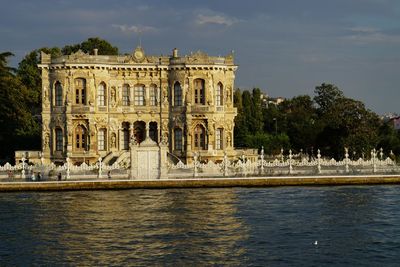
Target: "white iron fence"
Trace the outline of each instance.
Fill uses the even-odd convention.
[[[176,164],[167,163],[167,177],[162,177],[164,178],[219,177],[274,176],[285,175],[320,175],[345,174],[400,173],[400,166],[393,160],[394,156],[391,152],[389,155],[384,155],[383,150],[372,150],[369,159],[361,159],[353,160],[349,158],[349,154],[346,148],[343,160],[328,159],[323,157],[318,149],[317,157],[308,157],[297,154],[293,154],[290,149],[286,155],[282,150],[277,159],[270,161],[265,160],[264,150],[262,149],[257,160],[252,160],[248,159],[244,156],[235,160],[229,160],[226,153],[222,161],[218,162],[209,161],[205,162],[199,161],[196,154],[192,163],[186,164],[180,161]],[[5,179],[12,180],[17,179],[36,180],[40,179],[47,180],[56,180],[60,175],[62,180],[95,179],[105,179],[110,178],[125,179],[129,179],[129,167],[125,164],[120,164],[116,162],[112,165],[103,164],[101,157],[94,165],[88,165],[84,163],[78,166],[71,164],[68,157],[64,165],[58,166],[51,164],[43,164],[43,159],[40,163],[33,165],[28,165],[25,158],[22,158],[20,163],[13,165],[6,163],[4,166],[0,166],[0,179]]]
[[[317,158],[302,157],[298,155],[294,155],[290,149],[286,157],[282,152],[279,158],[272,161],[265,160],[264,150],[262,149],[257,161],[252,161],[243,157],[235,161],[230,161],[225,154],[223,161],[218,163],[210,161],[208,162],[200,162],[196,155],[193,162],[189,164],[184,164],[180,161],[175,165],[169,165],[168,178],[203,177],[235,177],[258,176],[291,175],[317,175],[348,174],[391,173],[400,173],[400,168],[395,161],[391,159],[392,153],[385,157],[382,148],[379,153],[374,149],[372,150],[370,159],[361,159],[353,160],[349,158],[348,149],[345,149],[344,159],[338,161],[334,159],[328,159],[321,156],[320,150],[317,151]]]

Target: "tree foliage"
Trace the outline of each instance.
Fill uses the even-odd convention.
[[[108,41],[101,39],[97,37],[92,37],[94,38],[88,38],[88,40],[78,44],[68,45],[64,46],[61,51],[65,55],[69,55],[78,51],[78,50],[82,50],[83,52],[91,54],[93,53],[93,49],[97,48],[98,50],[98,54],[101,55],[118,55],[119,51],[117,47],[116,46],[112,46]]]
[[[383,123],[375,113],[365,107],[362,102],[347,97],[336,85],[323,83],[315,88],[315,94],[313,98],[303,95],[288,99],[278,105],[262,106],[259,88],[251,92],[236,90],[235,95],[235,104],[238,108],[238,115],[235,121],[235,144],[244,147],[259,148],[263,145],[267,153],[274,153],[280,148],[290,148],[297,152],[301,150],[310,154],[313,150],[314,155],[319,148],[323,155],[342,159],[345,147],[349,148],[353,157],[360,157],[368,155],[369,151],[379,145],[383,147],[388,151],[390,146],[400,153],[400,147],[399,134],[390,130],[382,131]]]
[[[0,106],[0,123],[1,127],[0,134],[0,145],[2,149],[0,151],[0,159],[5,159],[8,161],[12,161],[13,152],[17,149],[28,149],[35,145],[35,136],[39,133],[40,129],[39,125],[33,116],[29,107],[31,102],[29,90],[23,83],[21,79],[16,75],[14,69],[10,68],[7,63],[7,58],[13,55],[9,52],[0,53],[0,102],[2,103]]]

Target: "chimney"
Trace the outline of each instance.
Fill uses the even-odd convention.
[[[99,55],[98,54],[98,50],[99,49],[95,48],[93,50],[95,56]]]
[[[178,50],[179,49],[175,48],[173,50],[173,57],[176,58],[178,57]]]

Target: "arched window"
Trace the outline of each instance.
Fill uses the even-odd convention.
[[[106,104],[106,86],[104,82],[103,82],[99,84],[97,92],[97,102],[98,106],[105,106]]]
[[[62,106],[62,100],[63,94],[62,87],[61,83],[57,81],[55,84],[55,106]]]
[[[195,129],[194,130],[194,149],[197,150],[205,150],[206,148],[206,141],[205,128],[201,125],[197,125]]]
[[[138,106],[144,106],[145,103],[144,98],[145,92],[144,85],[135,85],[134,90],[134,95],[135,105]]]
[[[215,149],[218,150],[222,150],[223,148],[223,129],[221,128],[217,128],[215,132]]]
[[[130,104],[129,89],[129,85],[125,84],[124,84],[122,88],[122,105],[125,106],[129,106]]]
[[[205,104],[205,81],[202,79],[195,79],[194,82],[194,86],[195,96],[194,103],[197,104]]]
[[[150,84],[149,93],[149,101],[150,106],[156,106],[157,104],[157,89],[156,85],[152,84],[151,86]]]
[[[174,131],[174,150],[182,150],[182,129],[178,128],[175,128]]]
[[[79,104],[86,105],[86,80],[82,78],[78,78],[76,79],[75,80],[75,96],[76,102],[74,103]]]
[[[62,129],[58,128],[55,129],[56,145],[55,150],[58,151],[62,151],[63,149],[63,134]]]
[[[179,82],[175,82],[174,87],[174,106],[182,106],[182,90],[181,86]]]
[[[223,87],[222,83],[219,82],[217,85],[216,90],[216,106],[222,106],[223,104]]]
[[[106,139],[107,141],[106,134],[106,129],[102,128],[103,129],[99,129],[97,138],[98,144],[98,149],[99,151],[103,151],[106,150]]]
[[[87,150],[87,132],[85,128],[83,126],[79,125],[75,128],[75,146],[74,146],[76,151],[83,151]]]

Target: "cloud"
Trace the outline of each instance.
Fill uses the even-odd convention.
[[[349,28],[350,34],[344,36],[343,39],[349,41],[359,44],[382,43],[400,43],[400,35],[396,34],[390,34],[380,29],[371,27],[352,27],[354,28]]]
[[[221,25],[230,26],[237,22],[237,19],[228,17],[223,15],[207,15],[199,14],[197,17],[196,22],[198,25],[213,24],[217,24]]]
[[[153,32],[157,32],[157,28],[151,26],[133,25],[128,25],[112,24],[112,27],[119,29],[121,32],[126,33],[131,33],[129,32],[138,33]]]
[[[377,28],[371,27],[351,27],[353,28],[349,28],[348,30],[355,33],[375,33],[379,31]]]

